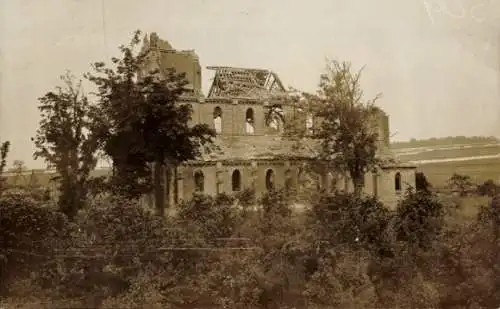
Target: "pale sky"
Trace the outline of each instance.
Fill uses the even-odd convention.
[[[35,134],[38,123],[37,98],[59,84],[58,77],[68,69],[78,76],[89,70],[91,62],[106,60],[117,53],[119,44],[128,43],[134,30],[157,33],[177,49],[194,49],[199,56],[202,67],[214,65],[267,68],[277,72],[284,84],[308,91],[315,91],[327,57],[351,61],[356,69],[366,65],[362,80],[367,98],[381,91],[384,97],[377,103],[389,113],[391,129],[395,140],[456,135],[500,135],[499,55],[500,21],[500,1],[485,0],[418,0],[151,0],[0,0],[1,27],[0,32],[1,51],[0,70],[0,139],[12,141],[10,160],[21,159],[30,167],[42,167],[44,163],[31,159],[34,148],[29,138]],[[205,94],[210,86],[209,71],[203,70]],[[449,7],[447,11],[435,9],[438,2]],[[463,15],[460,9],[460,1],[468,8]]]

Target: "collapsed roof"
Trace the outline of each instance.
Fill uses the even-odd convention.
[[[277,74],[269,70],[259,69],[253,69],[229,67],[211,66],[206,69],[215,70],[215,75],[208,96],[209,97],[251,98],[258,98],[262,99],[267,97],[282,96],[287,95],[287,92]]]

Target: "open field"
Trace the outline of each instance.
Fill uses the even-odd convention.
[[[486,144],[484,145],[459,145],[440,147],[405,148],[403,149],[393,149],[393,152],[401,158],[405,160],[412,161],[433,160],[459,158],[469,158],[483,156],[499,156],[500,152],[500,144]]]
[[[474,181],[481,182],[490,179],[496,181],[500,181],[500,144],[496,143],[475,143],[473,144],[433,146],[400,148],[393,149],[394,154],[403,161],[409,161],[417,164],[419,171],[424,172],[430,182],[436,186],[442,186],[454,172],[471,176]]]

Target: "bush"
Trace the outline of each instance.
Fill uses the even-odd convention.
[[[482,196],[487,196],[492,197],[500,193],[500,187],[492,180],[490,179],[484,182],[484,183],[477,186],[477,193]]]
[[[176,213],[165,219],[137,203],[112,197],[98,197],[70,223],[56,210],[25,191],[8,190],[0,197],[1,221],[0,230],[7,244],[2,250],[2,295],[9,306],[24,308],[83,307],[106,308],[194,308],[198,307],[263,308],[462,308],[466,305],[489,308],[498,303],[500,245],[498,231],[500,221],[496,204],[483,207],[477,218],[452,224],[444,220],[444,207],[440,200],[430,192],[409,190],[395,212],[387,210],[375,197],[357,196],[343,192],[317,194],[312,205],[304,211],[293,211],[292,201],[286,191],[270,191],[251,203],[257,206],[253,209],[242,207],[241,196],[220,195],[215,197],[197,195],[179,207]]]
[[[439,236],[443,226],[445,211],[443,205],[434,194],[422,191],[414,191],[411,187],[406,191],[404,199],[399,202],[396,212],[395,225],[397,240],[406,242],[409,246],[416,246],[422,248],[426,248],[432,245],[433,241]]]
[[[389,211],[376,198],[368,196],[359,197],[353,194],[342,192],[338,192],[334,194],[324,194],[318,201],[312,205],[312,209],[307,214],[312,225],[316,240],[321,240],[331,244],[346,244],[359,246],[363,246],[367,248],[382,248],[386,240],[386,232],[390,219]]]
[[[0,288],[2,295],[9,294],[9,286],[13,281],[31,277],[34,269],[44,269],[43,276],[48,277],[45,283],[49,282],[52,272],[56,270],[57,265],[53,259],[57,248],[62,244],[68,241],[68,236],[71,227],[62,214],[51,208],[45,206],[34,199],[31,194],[21,190],[10,190],[3,193],[0,197],[0,234],[3,242],[0,252],[1,267],[0,278],[3,283]]]

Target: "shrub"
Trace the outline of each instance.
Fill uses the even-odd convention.
[[[43,274],[49,278],[57,265],[53,259],[56,252],[56,248],[66,241],[70,230],[70,226],[62,214],[36,201],[31,195],[22,190],[10,190],[3,193],[0,199],[0,233],[3,243],[0,249],[1,267],[2,294],[7,293],[9,284],[14,280],[30,277],[34,269],[44,269]]]
[[[359,197],[353,194],[342,192],[338,192],[334,194],[324,194],[318,201],[312,205],[311,211],[307,214],[312,224],[316,240],[322,240],[332,244],[345,244],[366,246],[368,248],[380,248],[385,244],[386,231],[390,218],[389,212],[380,201],[373,197],[365,196]]]
[[[443,227],[445,214],[443,205],[434,194],[421,191],[414,191],[411,187],[406,191],[404,199],[399,202],[396,212],[395,225],[396,236],[399,241],[403,241],[412,246],[416,246],[422,248],[426,248],[432,245],[433,241],[438,237]]]

